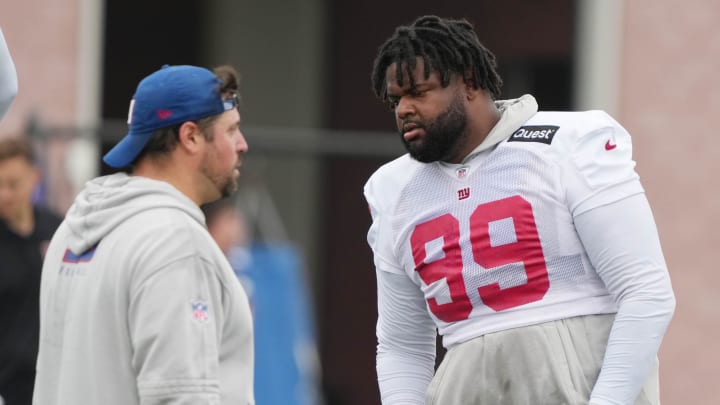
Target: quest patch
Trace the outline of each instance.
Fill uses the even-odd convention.
[[[559,127],[560,126],[522,126],[512,134],[508,140],[508,142],[538,142],[550,145],[552,141]]]

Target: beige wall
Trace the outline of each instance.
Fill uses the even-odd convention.
[[[720,253],[720,179],[720,135],[715,123],[720,112],[720,4],[718,0],[633,0],[625,2],[624,19],[624,35],[619,96],[620,119],[634,136],[635,155],[642,178],[655,213],[678,302],[677,310],[661,351],[661,369],[663,404],[699,405],[720,403],[720,346],[720,269],[716,261]]]
[[[7,0],[0,3],[0,23],[17,70],[19,87],[18,95],[7,114],[0,123],[0,137],[22,134],[32,117],[41,128],[93,128],[98,124],[100,117],[102,30],[102,11],[104,2],[100,0],[33,0],[17,1]],[[76,193],[85,181],[98,174],[98,145],[94,138],[89,136],[81,138],[54,138],[39,150],[43,164],[42,168],[50,198],[48,205],[59,213],[65,213]]]
[[[75,124],[77,115],[76,102],[78,91],[76,80],[78,66],[79,44],[79,15],[78,0],[35,0],[13,1],[9,0],[0,2],[0,22],[18,72],[19,94],[0,127],[0,134],[17,131],[23,128],[29,115],[34,112],[50,124],[65,126]]]

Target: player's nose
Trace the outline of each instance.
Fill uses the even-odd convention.
[[[398,102],[397,106],[395,110],[396,116],[400,119],[404,119],[411,116],[415,114],[416,110],[415,105],[409,97],[401,97]]]

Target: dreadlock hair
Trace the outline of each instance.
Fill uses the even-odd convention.
[[[453,74],[461,74],[466,83],[471,83],[475,89],[480,88],[489,92],[494,100],[499,97],[502,80],[496,71],[497,66],[495,55],[481,44],[470,22],[464,19],[456,20],[442,18],[430,15],[421,17],[408,26],[399,26],[393,35],[380,47],[373,66],[372,77],[372,84],[375,95],[384,101],[387,99],[386,71],[391,64],[396,64],[398,86],[404,86],[402,71],[403,67],[410,73],[416,68],[416,57],[422,57],[424,64],[424,78],[428,79],[432,72],[439,72],[443,88],[448,85]],[[410,85],[414,86],[414,76],[409,74]]]
[[[132,166],[146,156],[151,155],[158,155],[171,152],[176,146],[179,140],[179,130],[182,123],[174,126],[160,129],[154,132],[143,150],[134,161]],[[224,101],[233,98],[238,99],[239,83],[239,75],[235,68],[230,65],[221,65],[214,68],[213,72],[220,81],[217,91],[221,96]],[[209,129],[219,115],[215,115],[197,120],[196,123],[207,141],[213,141],[213,134]]]

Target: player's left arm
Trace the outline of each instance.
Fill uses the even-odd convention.
[[[610,335],[600,375],[593,390],[590,403],[594,405],[617,405],[634,403],[655,363],[657,353],[675,307],[675,300],[653,217],[645,194],[637,194],[619,201],[590,210],[575,218],[576,227],[590,260],[609,291],[617,301],[618,309]]]
[[[0,120],[4,116],[17,94],[18,88],[17,73],[6,42],[1,29],[0,30]]]
[[[675,299],[652,212],[634,167],[631,139],[627,131],[610,117],[601,112],[588,113],[590,128],[578,138],[571,155],[570,170],[566,171],[567,197],[574,216],[576,229],[591,262],[599,276],[617,302],[618,310],[609,338],[601,372],[592,393],[590,403],[596,405],[632,404],[639,394],[655,362],[660,343],[674,312]]]

